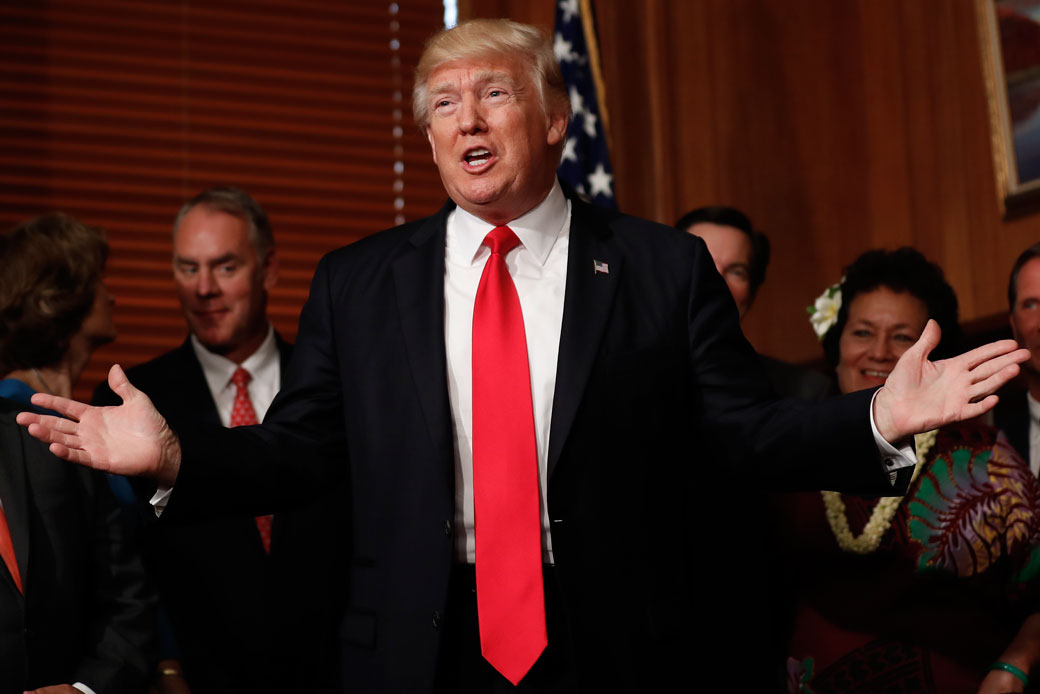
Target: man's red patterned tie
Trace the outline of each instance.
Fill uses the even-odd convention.
[[[547,645],[543,588],[538,469],[528,356],[521,305],[504,258],[520,242],[512,230],[503,226],[492,229],[483,242],[491,251],[480,280],[474,304],[472,350],[473,400],[473,480],[478,620],[482,653],[492,666],[515,685],[524,677]]]
[[[258,420],[248,392],[248,385],[252,378],[251,373],[239,366],[233,374],[231,380],[237,388],[230,420],[230,427],[258,424]],[[265,551],[270,553],[272,515],[255,517],[258,531]]]

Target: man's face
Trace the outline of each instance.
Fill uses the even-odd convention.
[[[1023,364],[1023,368],[1035,375],[1040,375],[1040,258],[1033,258],[1021,267],[1017,280],[1017,293],[1016,302],[1011,313],[1010,322],[1014,335],[1020,346],[1031,351],[1031,360]]]
[[[713,259],[719,273],[725,280],[737,306],[740,317],[744,317],[752,302],[750,266],[752,259],[752,248],[750,239],[746,234],[733,227],[707,222],[701,222],[692,225],[687,231],[703,239]]]
[[[529,211],[543,200],[552,186],[567,122],[566,114],[546,115],[541,105],[537,87],[519,61],[492,57],[487,60],[466,60],[447,63],[432,72],[428,81],[430,121],[426,131],[443,184],[450,197],[463,209],[492,224],[503,224]]]
[[[257,349],[267,334],[266,291],[275,285],[278,270],[271,250],[261,262],[250,240],[248,223],[234,215],[197,206],[184,216],[174,238],[174,276],[180,301],[190,329],[207,349],[240,363]]]

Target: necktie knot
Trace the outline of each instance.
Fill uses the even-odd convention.
[[[507,226],[498,226],[488,233],[484,240],[484,244],[489,248],[492,254],[499,254],[503,256],[520,244],[520,240],[512,230]]]
[[[239,389],[246,389],[252,378],[252,377],[249,371],[242,367],[238,367],[231,377],[232,383]]]

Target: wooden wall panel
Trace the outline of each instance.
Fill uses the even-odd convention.
[[[107,280],[116,299],[117,342],[95,353],[75,394],[86,398],[114,360],[128,366],[147,360],[181,342],[186,331],[170,278],[171,222],[183,201],[212,185],[237,185],[250,193],[269,211],[281,260],[280,283],[271,294],[270,316],[281,333],[291,340],[316,262],[325,252],[408,218],[421,217],[439,208],[445,198],[425,140],[411,122],[411,71],[427,37],[441,26],[442,6],[438,0],[341,2],[318,0],[215,0],[207,1],[55,0],[45,3],[15,1],[0,4],[0,229],[55,208],[108,231],[111,248]]]
[[[914,245],[943,266],[960,299],[962,320],[995,325],[1003,321],[1007,272],[1020,250],[1040,239],[1040,215],[1004,221],[996,196],[974,0],[628,0],[595,0],[614,149],[612,155],[619,201],[624,211],[670,224],[687,209],[706,204],[730,204],[745,210],[773,241],[774,255],[764,291],[743,324],[748,337],[764,352],[801,362],[821,356],[803,309],[828,284],[838,280],[842,268],[868,247]],[[468,0],[467,16],[508,16],[531,21],[531,3],[514,0]],[[552,3],[546,0],[544,10],[550,23]]]

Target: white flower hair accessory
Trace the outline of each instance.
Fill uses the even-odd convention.
[[[817,338],[822,341],[829,330],[837,321],[842,302],[842,286],[845,280],[843,276],[840,282],[829,287],[817,298],[812,306],[807,307],[810,321]]]

